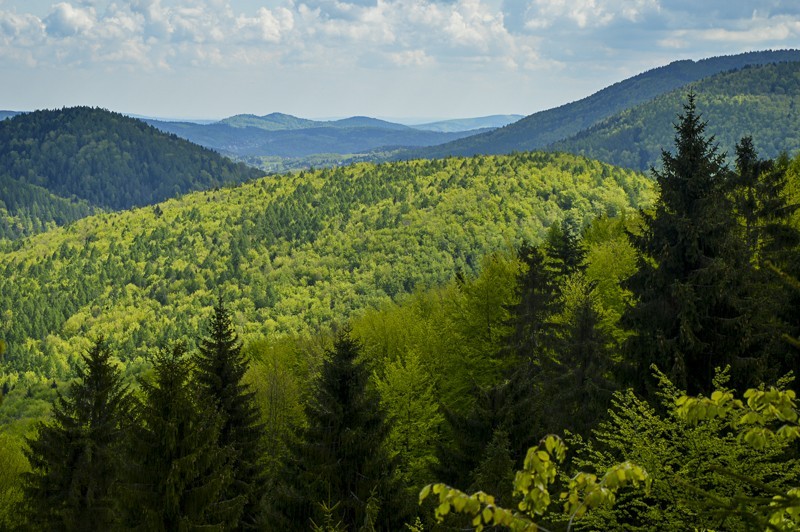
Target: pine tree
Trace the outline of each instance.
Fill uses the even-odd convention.
[[[727,194],[729,173],[713,139],[705,136],[706,125],[697,112],[694,95],[690,94],[676,127],[676,155],[662,151],[663,170],[654,172],[661,190],[653,215],[644,214],[643,234],[630,236],[638,254],[638,271],[625,283],[635,296],[635,302],[623,317],[625,325],[635,333],[627,342],[628,358],[633,364],[633,382],[643,392],[645,387],[652,391],[651,364],[655,364],[669,374],[677,385],[694,393],[708,391],[716,368],[731,364],[738,379],[758,378],[757,361],[747,359],[749,349],[748,312],[742,290],[749,263],[736,227],[732,206]]]
[[[293,500],[283,506],[285,525],[301,530],[307,530],[310,522],[322,523],[323,514],[319,511],[323,506],[332,507],[336,505],[336,515],[348,530],[355,530],[363,524],[367,515],[367,503],[372,493],[379,500],[380,512],[378,517],[379,529],[394,530],[402,527],[402,489],[392,485],[391,474],[393,465],[385,449],[385,441],[389,428],[380,409],[377,395],[368,385],[368,372],[360,358],[360,345],[344,331],[337,337],[332,350],[328,351],[315,387],[314,395],[306,410],[307,424],[300,442],[294,446],[294,470],[291,474]]]
[[[239,520],[245,497],[226,498],[225,494],[232,481],[231,465],[232,453],[229,448],[222,448],[217,444],[222,420],[215,408],[187,385],[191,366],[182,344],[175,344],[172,349],[161,351],[155,358],[153,379],[140,382],[145,400],[139,405],[140,426],[134,429],[129,452],[130,465],[123,495],[127,505],[127,525],[145,530],[166,531],[194,529],[200,527],[211,530],[221,530],[233,528]]]
[[[29,524],[37,530],[107,530],[116,522],[117,515],[113,492],[118,480],[121,464],[121,447],[131,420],[132,403],[126,386],[111,359],[111,352],[104,340],[100,338],[83,358],[85,365],[78,369],[78,377],[65,395],[59,394],[53,408],[53,420],[48,423],[39,423],[37,438],[29,439],[26,454],[31,466],[31,472],[26,474],[24,480],[24,508]]]
[[[259,501],[263,488],[264,474],[262,462],[263,446],[261,438],[263,426],[260,422],[260,414],[255,402],[255,394],[242,382],[248,367],[248,361],[236,336],[228,311],[220,298],[215,307],[213,315],[208,326],[207,336],[201,340],[199,353],[195,358],[196,371],[194,377],[201,392],[222,417],[218,443],[222,447],[229,447],[233,452],[232,469],[233,481],[225,494],[230,497],[242,496],[246,500],[241,523],[246,527],[258,526],[259,518]]]

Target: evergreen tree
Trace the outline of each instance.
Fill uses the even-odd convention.
[[[565,429],[588,438],[591,429],[604,418],[613,394],[617,387],[613,379],[613,341],[609,332],[603,325],[592,294],[594,286],[585,283],[579,288],[582,292],[580,298],[568,312],[563,339],[556,357],[547,359],[543,365],[542,391],[550,406],[546,411],[544,432],[559,433]]]
[[[587,250],[582,246],[578,229],[575,226],[574,220],[566,218],[559,224],[552,224],[548,232],[545,244],[545,250],[552,266],[555,270],[558,278],[563,279],[577,272],[584,270]]]
[[[229,447],[234,452],[231,464],[233,479],[225,494],[230,497],[243,496],[246,501],[241,523],[246,527],[256,526],[259,519],[259,499],[263,489],[264,473],[262,463],[263,444],[261,438],[263,430],[258,409],[255,403],[255,395],[242,381],[248,367],[248,361],[236,336],[228,311],[220,298],[215,307],[213,315],[208,326],[207,336],[201,340],[199,352],[195,359],[196,370],[194,377],[202,393],[222,417],[218,443],[222,447]]]
[[[382,530],[398,530],[403,524],[402,504],[403,490],[392,485],[391,474],[393,465],[385,449],[385,441],[389,429],[379,405],[377,394],[368,385],[368,371],[359,358],[361,346],[345,331],[337,337],[332,350],[328,351],[310,403],[307,407],[307,426],[299,443],[293,447],[294,453],[291,496],[295,498],[284,505],[285,526],[306,531],[311,522],[322,523],[324,516],[320,509],[336,507],[335,514],[348,530],[357,530],[367,517],[367,503],[372,494],[379,502],[378,528]]]
[[[59,394],[53,408],[53,420],[48,423],[39,423],[36,439],[29,439],[26,454],[32,470],[24,476],[24,508],[29,524],[36,530],[107,530],[115,523],[117,516],[113,495],[121,465],[121,448],[131,417],[131,401],[128,391],[111,359],[111,351],[101,338],[83,358],[85,365],[78,369],[78,377],[65,395]]]
[[[223,530],[235,527],[245,502],[244,497],[226,498],[225,494],[232,481],[231,465],[232,455],[230,448],[222,448],[217,444],[222,420],[214,407],[187,385],[191,366],[182,344],[177,344],[171,349],[160,352],[155,359],[153,379],[141,381],[144,400],[139,406],[140,425],[134,430],[129,453],[130,461],[127,483],[123,494],[127,505],[127,525],[144,530],[161,531],[189,530],[201,527],[210,530]]]
[[[624,322],[634,333],[627,343],[635,385],[651,389],[650,367],[653,363],[668,372],[677,385],[694,393],[708,390],[716,368],[731,364],[738,379],[759,378],[756,361],[746,359],[751,348],[746,302],[742,295],[743,280],[749,263],[736,227],[732,205],[726,193],[728,172],[713,140],[705,136],[705,124],[696,110],[694,94],[690,94],[676,127],[676,155],[662,152],[663,170],[654,172],[661,190],[653,215],[645,214],[642,234],[630,236],[638,254],[638,271],[625,283],[635,296],[635,303],[626,311]]]
[[[524,244],[519,251],[519,257],[523,264],[523,268],[517,283],[518,303],[510,308],[512,331],[509,338],[509,349],[519,360],[534,363],[541,354],[555,347],[559,326],[551,320],[559,309],[559,289],[553,271],[547,266],[546,257],[539,248],[529,246]]]

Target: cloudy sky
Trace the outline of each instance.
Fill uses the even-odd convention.
[[[433,118],[477,116],[504,113],[527,114],[575,100],[631,75],[684,57],[693,59],[762,49],[800,48],[800,0],[67,0],[0,0],[0,109],[26,110],[88,104],[126,113],[177,118],[219,118],[239,113],[264,114],[275,111],[316,118],[356,115]]]

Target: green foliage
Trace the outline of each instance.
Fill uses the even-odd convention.
[[[79,369],[78,378],[71,386],[67,395],[59,396],[53,408],[53,420],[46,424],[40,424],[36,438],[27,440],[28,448],[25,453],[31,466],[31,472],[24,474],[24,506],[28,524],[41,528],[70,530],[107,529],[118,519],[113,494],[122,465],[121,451],[131,420],[131,400],[111,357],[111,352],[103,340],[99,340],[84,358],[85,368]]]
[[[338,517],[329,519],[340,523],[348,529],[353,530],[363,523],[370,513],[367,503],[371,496],[377,498],[381,509],[377,519],[382,529],[393,529],[402,523],[402,499],[391,477],[394,461],[389,458],[385,445],[389,430],[375,390],[368,386],[369,375],[360,357],[360,345],[345,331],[338,335],[322,366],[311,401],[306,405],[307,424],[300,439],[292,448],[292,458],[285,477],[290,486],[286,500],[280,502],[285,523],[281,525],[300,530],[308,526],[310,518],[316,524],[330,520],[318,510],[328,508]]]
[[[752,65],[775,63],[783,61],[798,61],[800,57],[796,50],[754,52],[706,59],[700,61],[682,60],[643,73],[615,84],[581,100],[552,109],[536,113],[498,130],[470,137],[443,145],[419,150],[413,150],[402,157],[441,157],[457,155],[494,154],[540,149],[577,134],[579,140],[583,136],[580,132],[596,124],[614,120],[613,116],[678,88],[681,96],[686,90],[681,88],[688,84],[719,73]],[[667,114],[656,117],[648,116],[648,120],[644,122],[643,134],[661,127],[667,134],[662,145],[668,144],[668,126],[671,122],[673,105]],[[617,146],[622,154],[628,155],[632,151],[635,158],[636,150],[620,139]],[[567,142],[555,144],[559,150],[567,151],[562,146],[567,146]],[[655,162],[659,152],[651,159]],[[664,122],[658,122],[656,118],[662,118]],[[649,166],[637,167],[646,170]],[[748,131],[746,127],[737,131]],[[782,141],[775,136],[774,141]]]
[[[423,488],[419,496],[421,504],[430,494],[438,495],[438,505],[435,509],[436,520],[441,523],[450,513],[461,513],[469,515],[477,532],[481,532],[486,527],[503,526],[515,531],[534,532],[540,528],[534,521],[547,512],[552,500],[550,486],[559,477],[557,464],[564,463],[567,447],[558,436],[549,435],[536,446],[529,449],[525,458],[523,469],[517,472],[513,483],[515,495],[521,498],[517,511],[505,509],[496,504],[495,497],[480,491],[470,495],[441,483],[428,485]],[[612,505],[615,501],[617,492],[628,485],[636,487],[643,483],[648,491],[650,482],[647,472],[642,468],[629,462],[613,465],[601,479],[592,474],[580,472],[570,479],[566,491],[561,493],[559,498],[564,501],[563,507],[570,520],[583,517],[590,509]]]
[[[722,73],[693,83],[691,87],[697,96],[697,108],[710,123],[709,132],[719,143],[721,152],[735,153],[735,147],[743,133],[751,134],[758,151],[771,159],[783,152],[794,154],[800,147],[798,115],[794,110],[800,97],[800,80],[797,75],[799,59],[794,51],[793,62],[748,66],[735,71]],[[662,147],[669,145],[672,137],[671,123],[674,111],[683,99],[687,89],[683,86],[637,106],[622,110],[572,137],[553,143],[548,149],[584,155],[617,165],[644,171],[653,166],[658,166]]]
[[[246,526],[255,526],[259,518],[260,489],[265,479],[261,461],[264,449],[261,439],[264,427],[260,423],[260,415],[255,402],[255,395],[243,381],[248,365],[248,360],[244,353],[233,328],[228,310],[221,299],[215,305],[208,327],[207,335],[201,340],[198,353],[194,360],[195,370],[193,381],[210,405],[221,417],[218,440],[218,446],[232,450],[231,470],[233,480],[223,495],[230,498],[242,497],[246,501],[240,523]]]
[[[5,174],[0,173],[0,242],[4,239],[15,239],[44,231],[61,225],[65,225],[79,219],[93,214],[100,210],[93,207],[87,202],[76,198],[68,199],[54,195],[44,188],[31,184],[15,180]]]
[[[677,416],[691,424],[718,419],[725,420],[738,434],[739,440],[759,451],[776,446],[787,447],[800,437],[795,391],[771,386],[769,389],[748,389],[743,395],[746,402],[736,399],[730,390],[724,388],[716,389],[709,398],[681,396],[675,400]],[[756,486],[769,494],[776,493],[771,497],[741,497],[730,501],[716,496],[713,492],[703,493],[711,504],[724,514],[736,515],[747,511],[747,518],[753,521],[760,529],[787,531],[800,528],[800,489],[794,487],[784,492],[766,487],[757,479],[747,474],[737,474],[720,468],[721,474],[729,474],[732,480]]]
[[[675,128],[675,154],[662,152],[664,170],[655,173],[660,191],[654,214],[645,216],[642,235],[630,235],[638,254],[638,269],[625,284],[636,297],[622,322],[636,333],[627,340],[627,357],[634,366],[633,381],[640,391],[648,390],[649,366],[654,363],[667,370],[680,386],[687,386],[691,391],[708,390],[716,366],[738,362],[743,367],[745,358],[756,359],[761,353],[753,353],[748,333],[754,308],[745,293],[750,261],[736,228],[732,205],[726,193],[728,173],[724,166],[724,159],[713,142],[705,133],[706,123],[701,120],[695,102],[695,96],[691,93]],[[736,372],[736,377],[752,382],[760,378],[753,364]]]
[[[18,530],[24,528],[25,523],[24,515],[19,511],[23,501],[22,479],[24,474],[30,471],[29,465],[23,451],[24,444],[23,440],[10,434],[0,433],[0,529],[7,530]]]
[[[628,460],[645,468],[653,481],[649,496],[633,493],[621,497],[613,510],[599,510],[589,515],[580,527],[590,530],[689,530],[698,529],[751,530],[759,528],[758,507],[766,499],[767,506],[775,494],[786,494],[800,480],[800,463],[785,454],[785,444],[769,438],[761,449],[752,448],[739,434],[742,426],[736,425],[742,412],[730,407],[731,390],[726,388],[727,374],[718,375],[714,382],[715,392],[711,401],[695,403],[684,398],[685,392],[678,390],[662,373],[656,373],[659,383],[658,404],[649,404],[629,391],[616,392],[609,420],[600,424],[594,435],[594,442],[579,452],[574,464],[584,470],[602,470],[621,460]],[[717,403],[727,406],[716,411],[716,416],[701,424],[690,421],[676,406],[676,400],[687,411],[701,412],[703,405]]]
[[[135,528],[164,531],[185,530],[201,527],[212,530],[227,530],[237,523],[246,500],[244,496],[228,496],[228,489],[234,479],[230,464],[234,454],[230,447],[220,447],[218,443],[223,420],[209,399],[188,386],[191,367],[183,345],[178,343],[169,350],[163,350],[155,358],[152,379],[140,381],[144,399],[138,406],[139,424],[135,427],[129,442],[127,476],[121,493],[126,515],[125,525]]]
[[[0,123],[0,182],[6,183],[11,179],[12,191],[33,191],[27,185],[35,185],[64,198],[78,197],[93,206],[120,209],[157,202],[190,191],[239,182],[261,176],[261,172],[230,161],[207,149],[198,147],[176,137],[162,133],[141,121],[100,109],[83,107],[25,113]],[[18,204],[19,197],[7,196],[5,187],[0,187],[0,201],[5,202],[11,214],[35,207],[28,200]]]
[[[549,225],[567,213],[582,224],[599,214],[615,214],[650,202],[651,186],[645,177],[569,156],[548,154],[521,154],[512,156],[355,166],[341,169],[271,177],[242,186],[192,194],[159,205],[159,213],[150,208],[92,217],[18,243],[17,249],[0,255],[0,335],[8,344],[4,371],[33,371],[52,378],[68,376],[86,345],[85,336],[104,335],[127,367],[143,367],[151,347],[179,337],[190,338],[218,293],[231,303],[230,313],[245,343],[257,337],[302,333],[319,329],[414,290],[443,285],[459,270],[469,277],[481,269],[482,257],[524,241],[539,242]],[[476,311],[463,322],[483,320],[484,342],[494,341],[502,312],[489,315]],[[477,287],[469,297],[500,296]]]
[[[381,404],[391,428],[386,443],[392,458],[396,457],[398,465],[394,473],[404,485],[415,491],[428,482],[431,469],[437,459],[431,453],[439,436],[444,419],[438,408],[438,397],[435,392],[433,379],[426,370],[417,352],[412,350],[401,357],[387,364],[382,376],[375,375],[374,380],[381,399]]]

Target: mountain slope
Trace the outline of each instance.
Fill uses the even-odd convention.
[[[0,175],[0,239],[14,239],[41,232],[59,225],[64,225],[90,215],[98,211],[83,200],[62,198],[52,194],[45,189],[34,185],[17,181],[5,175]]]
[[[800,50],[754,52],[706,59],[699,61],[684,60],[671,63],[617,83],[581,100],[552,109],[533,114],[503,128],[438,146],[410,151],[401,158],[435,158],[453,155],[495,154],[538,149],[573,135],[617,113],[692,82],[718,73],[751,65],[800,60]]]
[[[209,150],[161,132],[141,121],[100,109],[78,107],[25,113],[0,123],[0,174],[7,178],[42,187],[59,196],[80,198],[95,206],[118,209],[157,202],[185,192],[213,187],[228,183],[238,183],[264,174],[259,171],[230,161]],[[0,201],[7,202],[7,197],[0,196]]]
[[[240,186],[195,193],[151,207],[118,213],[97,215],[20,242],[17,249],[0,255],[0,338],[9,344],[2,371],[35,371],[45,375],[66,375],[90,339],[105,334],[126,364],[136,366],[145,353],[172,338],[196,330],[198,319],[220,294],[231,304],[238,330],[245,336],[290,333],[315,329],[421,287],[441,285],[459,271],[471,274],[485,254],[527,241],[538,242],[550,224],[567,215],[582,223],[602,213],[611,214],[650,203],[652,183],[643,175],[579,157],[541,152],[516,155],[372,165],[361,164],[345,168],[266,177]]]
[[[708,126],[708,133],[714,135],[721,151],[733,156],[736,144],[744,134],[752,136],[760,157],[775,157],[784,151],[793,155],[800,147],[800,62],[793,62],[751,67],[710,77],[690,86],[696,94],[697,106]],[[686,98],[687,89],[678,89],[646,103],[618,114],[573,137],[552,145],[548,149],[580,154],[614,164],[642,170],[659,165],[661,148],[673,145],[674,131],[672,124]]]

